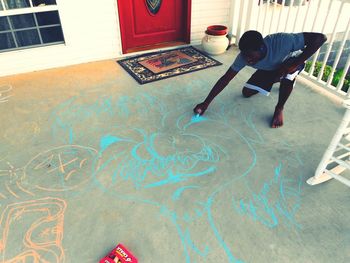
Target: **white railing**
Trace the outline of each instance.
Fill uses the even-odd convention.
[[[350,28],[350,1],[345,0],[261,0],[231,0],[231,18],[230,33],[235,44],[238,44],[239,38],[245,31],[253,29],[258,31],[265,35],[278,32],[320,32],[326,34],[328,39],[325,45],[312,57],[308,60],[306,68],[303,73],[303,76],[329,91],[343,98],[350,97],[350,38],[349,34]]]

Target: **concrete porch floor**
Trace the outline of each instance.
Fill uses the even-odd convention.
[[[192,119],[192,108],[203,100],[218,78],[227,70],[238,50],[231,49],[226,54],[214,57],[225,65],[144,85],[140,85],[113,60],[92,63],[1,78],[0,85],[11,85],[13,89],[0,94],[0,215],[0,262],[97,262],[118,243],[122,243],[136,255],[141,263],[167,262],[282,262],[350,262],[350,189],[335,180],[313,187],[304,183],[313,173],[339,124],[345,110],[328,99],[298,82],[285,108],[285,126],[279,129],[270,129],[269,124],[278,96],[278,87],[274,87],[270,97],[259,95],[245,100],[241,95],[241,88],[251,73],[250,69],[244,69],[214,101],[204,117],[198,122]]]

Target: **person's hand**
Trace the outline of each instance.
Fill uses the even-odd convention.
[[[279,74],[281,77],[286,75],[290,73],[294,73],[297,69],[299,65],[282,65],[279,70]]]
[[[206,110],[207,110],[208,106],[208,104],[204,102],[201,102],[203,103],[198,104],[193,110],[195,114],[198,114],[203,115]]]
[[[291,73],[295,72],[301,63],[299,62],[297,58],[291,58],[282,63],[282,64],[279,69],[279,74],[280,76],[284,76],[290,73]]]

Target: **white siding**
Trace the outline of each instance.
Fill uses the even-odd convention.
[[[230,6],[231,0],[192,0],[191,38],[191,44],[200,44],[202,38],[206,29],[209,25],[217,25],[217,24],[229,26],[230,14]]]
[[[57,0],[58,7],[66,43],[61,45],[50,46],[7,52],[0,53],[0,76],[8,75],[45,69],[111,58],[118,56],[120,49],[120,43],[119,30],[116,0]]]
[[[3,76],[46,69],[100,60],[121,57],[122,53],[120,35],[119,21],[117,7],[117,0],[57,0],[58,7],[66,44],[0,53],[0,77]],[[199,44],[203,36],[207,26],[216,24],[229,25],[230,6],[231,0],[192,0],[191,29],[191,44]]]

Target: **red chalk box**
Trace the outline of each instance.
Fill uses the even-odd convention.
[[[122,244],[118,244],[116,248],[115,248],[105,257],[100,260],[99,263],[138,263],[138,262],[137,258],[132,255]]]

